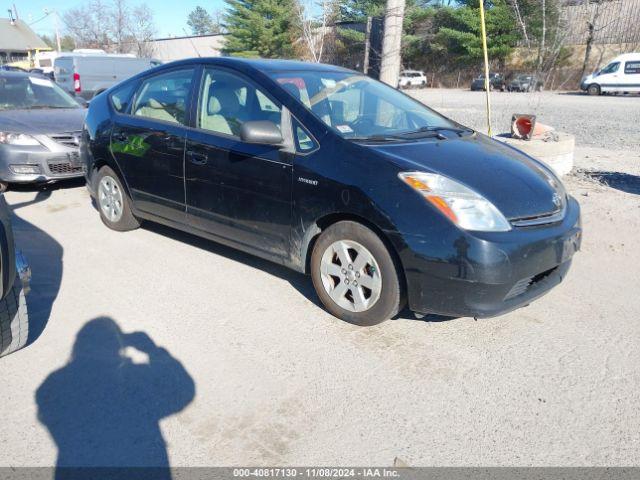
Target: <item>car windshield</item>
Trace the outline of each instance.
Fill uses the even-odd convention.
[[[310,111],[338,134],[347,139],[360,139],[384,136],[399,136],[409,134],[417,134],[431,130],[450,129],[457,130],[461,127],[411,98],[388,86],[363,75],[352,72],[324,71],[289,71],[287,72],[271,72],[271,76],[285,89],[295,97]]]
[[[25,76],[0,76],[0,110],[31,109],[64,108],[81,108],[77,102],[54,83],[48,79],[35,76]]]
[[[516,80],[523,81],[531,80],[532,77],[529,75],[518,75],[516,78]]]

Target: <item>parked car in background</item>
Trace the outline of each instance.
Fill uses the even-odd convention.
[[[79,141],[86,110],[74,99],[48,78],[32,74],[13,72],[0,72],[0,189],[6,189],[9,183],[49,182],[67,178],[84,176],[83,166],[79,158]]]
[[[79,96],[90,101],[94,96],[114,85],[136,74],[160,64],[157,60],[146,58],[140,58],[130,55],[95,53],[81,53],[73,52],[57,56],[54,60],[54,78],[57,84],[71,95]]]
[[[186,60],[161,66],[114,87],[91,101],[80,151],[87,167],[87,184],[103,222],[112,230],[132,230],[145,218],[196,234],[310,274],[320,300],[331,313],[349,322],[367,326],[395,316],[407,302],[412,311],[455,316],[491,317],[527,304],[561,282],[581,241],[580,208],[553,172],[540,161],[448,119],[401,92],[360,73],[330,65],[302,62],[221,57]],[[247,290],[247,303],[255,302]]]
[[[31,272],[26,260],[20,252],[16,252],[9,210],[5,201],[4,195],[0,194],[0,357],[12,353],[25,345],[28,338],[28,314],[25,296],[28,291]]]
[[[424,72],[415,70],[405,70],[400,72],[399,83],[398,82],[399,88],[422,87],[426,86],[427,80]]]
[[[0,71],[22,72],[26,73],[28,71],[18,66],[9,65],[5,64],[6,65],[0,65]]]
[[[511,92],[522,92],[541,91],[543,88],[543,81],[534,74],[525,74],[517,74],[507,85],[507,90]]]
[[[504,79],[502,75],[498,73],[489,73],[489,90],[496,90],[505,91],[505,84]],[[485,77],[483,73],[473,80],[470,87],[471,91],[485,90]]]
[[[587,76],[582,79],[580,87],[583,91],[587,91],[591,95],[599,95],[603,93],[625,93],[640,92],[640,53],[628,53],[616,57],[603,68],[599,71]]]

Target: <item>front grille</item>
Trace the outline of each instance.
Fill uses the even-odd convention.
[[[56,134],[49,135],[49,137],[58,143],[67,147],[74,148],[78,148],[79,144],[79,140],[81,135],[81,131],[76,131],[74,132],[68,132]]]
[[[60,176],[76,174],[80,174],[84,173],[83,165],[74,164],[69,161],[61,161],[55,160],[53,161],[48,161],[48,168],[52,175],[58,175]]]
[[[565,215],[566,208],[563,204],[562,208],[552,212],[534,216],[515,218],[509,220],[512,226],[517,227],[526,227],[546,225],[562,221]]]
[[[530,277],[527,277],[518,281],[507,294],[503,300],[508,300],[519,296],[523,294],[532,287],[553,273],[558,267],[557,266],[550,269]]]

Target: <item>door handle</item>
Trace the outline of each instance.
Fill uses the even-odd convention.
[[[186,152],[187,157],[188,157],[190,162],[196,165],[205,165],[208,161],[208,155],[203,153],[199,153],[190,150]]]

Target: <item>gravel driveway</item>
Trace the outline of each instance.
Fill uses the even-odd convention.
[[[5,196],[14,209],[17,240],[33,266],[33,287],[29,298],[33,332],[43,332],[30,347],[0,360],[0,466],[54,465],[57,459],[95,461],[116,457],[134,439],[140,465],[167,461],[173,466],[216,465],[392,465],[396,456],[410,465],[640,465],[640,321],[640,251],[637,247],[640,214],[640,154],[583,147],[578,151],[577,166],[617,172],[629,182],[612,181],[608,187],[589,175],[572,175],[565,182],[584,208],[584,243],[566,280],[551,293],[526,308],[498,318],[476,321],[470,318],[416,320],[410,315],[369,328],[358,328],[336,320],[319,308],[308,277],[204,240],[151,225],[129,233],[116,233],[102,225],[83,186],[69,186],[45,192],[28,191],[10,192]],[[582,104],[640,104],[640,99],[556,96],[562,107],[547,105],[540,120],[558,125],[562,112]],[[465,97],[481,104],[482,94],[426,92],[433,105],[460,119]],[[496,93],[494,97],[526,100],[527,96]],[[89,437],[87,443],[74,440],[81,434]],[[505,104],[504,111],[521,110]]]
[[[493,128],[495,134],[509,131],[512,113],[536,114],[538,121],[552,126],[561,131],[574,134],[578,145],[607,148],[612,150],[623,149],[637,149],[640,144],[640,95],[632,96],[603,96],[595,97],[572,92],[557,93],[553,92],[529,93],[503,92],[496,91],[491,93]],[[461,123],[486,133],[486,93],[451,89],[419,89],[406,92],[445,115]]]

